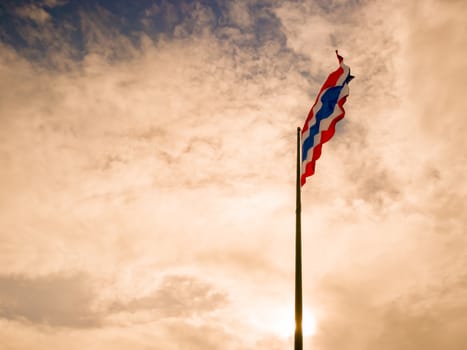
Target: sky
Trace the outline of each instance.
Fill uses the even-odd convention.
[[[353,75],[344,119],[338,125],[335,137],[325,145],[315,174],[302,189],[304,349],[455,350],[467,348],[467,127],[465,94],[467,77],[467,2],[462,0],[388,1],[374,0],[241,1],[3,0],[0,7],[0,344],[7,350],[60,348],[104,350],[239,349],[292,349],[293,329],[296,128],[303,124],[322,82],[338,65],[334,50],[339,49]]]

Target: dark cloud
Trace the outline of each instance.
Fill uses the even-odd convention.
[[[125,1],[51,1],[35,2],[26,1],[18,3],[8,1],[0,10],[0,39],[34,63],[57,69],[69,69],[72,62],[79,64],[90,54],[98,54],[110,61],[125,60],[136,56],[144,41],[149,38],[155,42],[159,40],[189,39],[209,33],[215,33],[221,41],[226,36],[236,41],[242,46],[257,47],[272,41],[281,44],[284,48],[286,39],[280,28],[280,22],[273,11],[274,1],[255,1],[245,6],[235,3],[230,4],[222,1],[179,1],[175,2],[163,1],[140,1],[129,6]],[[67,65],[62,61],[67,59]],[[250,24],[245,26],[245,21]]]
[[[467,327],[467,280],[465,274],[457,277],[452,281],[448,279],[429,283],[426,287],[404,296],[385,306],[381,321],[382,325],[380,333],[374,341],[373,347],[384,350],[397,348],[402,350],[419,349],[433,350],[438,349],[455,350],[467,347],[467,335],[464,331]]]
[[[110,308],[112,312],[125,312],[148,311],[154,312],[157,318],[161,318],[172,317],[179,318],[199,316],[204,313],[216,310],[226,305],[228,301],[227,294],[216,289],[211,285],[196,278],[189,276],[171,275],[164,278],[158,288],[147,296],[123,302],[114,303]]]
[[[467,336],[464,331],[467,326],[467,293],[465,276],[458,277],[450,281],[432,282],[425,287],[414,286],[411,292],[407,292],[402,295],[391,298],[382,298],[374,281],[358,281],[343,277],[340,282],[327,280],[321,282],[320,300],[328,305],[329,316],[320,322],[319,331],[313,340],[313,345],[320,349],[333,349],[337,348],[356,349],[380,349],[384,350],[397,349],[404,350],[423,349],[430,350],[447,349],[452,350],[465,348],[467,344]],[[392,283],[398,283],[397,277]]]
[[[196,325],[186,322],[172,322],[167,325],[168,332],[168,336],[171,337],[173,346],[177,346],[182,349],[204,350],[227,349],[246,349],[245,345],[242,340],[241,334],[229,332],[226,327],[221,324],[217,324],[213,322],[208,325],[206,324]]]
[[[58,274],[32,278],[23,276],[0,276],[0,317],[5,319],[30,322],[36,324],[47,325],[55,327],[66,327],[79,328],[96,327],[101,324],[100,315],[93,310],[93,303],[95,299],[95,292],[89,277],[83,274],[76,274],[67,276]]]
[[[228,302],[227,294],[218,290],[213,286],[194,277],[190,276],[170,275],[165,277],[157,288],[146,296],[126,301],[111,302],[105,301],[108,306],[98,304],[97,289],[86,274],[62,275],[58,274],[33,278],[22,276],[0,276],[0,318],[54,327],[87,328],[99,327],[106,323],[105,318],[113,314],[122,312],[133,313],[140,311],[152,313],[152,319],[201,317],[205,314],[226,306]]]
[[[375,155],[371,156],[369,151],[367,155],[364,159],[354,159],[351,164],[347,164],[346,171],[349,177],[349,181],[355,186],[353,191],[348,193],[347,198],[349,202],[358,199],[364,200],[377,210],[384,210],[384,206],[388,203],[398,199],[403,189],[400,184],[397,183],[397,179],[392,178],[390,169],[386,169],[384,165],[380,163],[379,158]]]

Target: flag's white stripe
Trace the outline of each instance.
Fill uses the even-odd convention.
[[[306,168],[306,164],[307,164],[312,160],[314,148],[321,142],[321,135],[323,131],[328,130],[333,120],[344,111],[338,104],[341,99],[349,95],[349,89],[348,84],[344,84],[344,85],[340,93],[337,101],[336,106],[332,114],[328,117],[321,121],[319,131],[314,137],[313,145],[308,151],[306,159],[302,161],[301,172],[302,176],[305,172]],[[305,139],[307,138],[303,137],[302,140],[302,144]]]

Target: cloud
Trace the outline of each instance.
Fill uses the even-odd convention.
[[[433,290],[426,289],[419,294],[410,295],[397,303],[390,305],[385,312],[383,321],[385,326],[375,342],[383,349],[392,349],[396,347],[403,350],[416,348],[437,349],[457,349],[467,344],[467,338],[463,330],[467,322],[465,315],[467,305],[461,301],[465,298],[465,283],[463,279],[452,285],[446,284],[441,288],[437,287]]]
[[[20,17],[32,20],[33,21],[39,25],[42,25],[46,23],[51,20],[51,17],[48,12],[41,7],[37,5],[33,4],[31,4],[27,5],[21,6],[15,9],[16,14]]]
[[[0,279],[0,318],[36,325],[42,325],[52,327],[79,328],[94,328],[116,323],[122,325],[122,318],[127,319],[123,324],[144,322],[167,320],[184,322],[188,320],[193,320],[199,324],[209,314],[225,306],[228,301],[227,294],[218,290],[208,283],[193,276],[169,275],[165,276],[156,288],[139,297],[130,296],[127,300],[114,300],[105,293],[99,293],[98,286],[109,288],[108,281],[104,286],[103,281],[92,281],[88,275],[84,273],[76,274],[57,274],[31,278],[19,275],[13,276],[4,275]]]
[[[139,311],[149,311],[156,314],[152,317],[163,318],[195,318],[216,310],[227,304],[227,294],[214,290],[212,286],[191,276],[170,275],[165,277],[156,290],[152,291],[149,295],[126,301],[127,302],[116,302],[110,307],[113,312],[128,312],[133,313]]]
[[[229,16],[233,23],[241,28],[245,27],[247,28],[252,25],[253,19],[250,13],[249,4],[245,2],[234,1],[229,3]]]
[[[462,330],[466,320],[463,311],[467,306],[463,301],[465,284],[461,276],[455,279],[445,280],[441,286],[435,280],[425,287],[419,286],[408,294],[404,293],[393,299],[381,299],[381,293],[376,292],[374,283],[370,281],[352,281],[345,279],[329,284],[330,280],[321,282],[321,301],[326,303],[330,307],[328,317],[321,319],[320,330],[312,341],[313,346],[319,349],[325,349],[345,346],[350,349],[356,349],[369,346],[384,349],[412,349],[416,348],[437,349],[442,348],[455,349],[466,345],[466,339]],[[335,317],[339,313],[346,316]],[[396,279],[391,279],[393,283],[397,283]],[[359,329],[366,329],[360,333]]]
[[[23,321],[55,327],[95,327],[100,325],[100,316],[93,310],[94,294],[91,283],[85,274],[77,274],[68,276],[56,274],[42,277],[30,278],[23,276],[0,276],[0,317],[9,320]]]
[[[187,323],[176,323],[170,325],[168,329],[173,338],[173,345],[182,348],[189,348],[202,350],[205,349],[217,349],[221,343],[221,346],[226,349],[246,349],[245,345],[241,338],[238,335],[228,331],[220,324],[198,325],[194,325]]]
[[[83,44],[83,50],[87,53],[88,59],[95,56],[110,62],[118,60],[127,60],[133,58],[137,51],[130,37],[123,34],[122,23],[122,19],[104,7],[97,5],[91,10],[81,10],[79,18],[79,30],[82,36]]]
[[[43,3],[46,6],[50,8],[60,7],[63,6],[69,2],[69,0],[44,0]]]
[[[413,107],[418,116],[417,120],[421,135],[428,138],[443,137],[447,141],[433,147],[435,151],[428,154],[437,157],[447,154],[450,156],[437,160],[440,164],[449,163],[450,168],[457,169],[457,164],[465,158],[465,152],[455,152],[460,147],[464,146],[464,140],[463,136],[467,127],[465,119],[460,116],[465,107],[464,101],[449,91],[458,91],[460,87],[460,82],[465,76],[465,63],[463,50],[459,50],[466,42],[467,38],[461,29],[463,22],[459,13],[465,10],[465,4],[458,1],[451,1],[442,5],[438,2],[431,2],[410,7],[410,13],[415,19],[411,24],[410,49],[409,72],[411,79],[410,92],[414,98]],[[440,127],[437,116],[443,114],[443,128]],[[433,21],[425,21],[432,16],[436,11],[436,15]],[[450,86],[442,90],[441,86]]]

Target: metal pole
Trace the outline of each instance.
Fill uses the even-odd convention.
[[[295,325],[294,346],[294,350],[303,350],[302,318],[302,273],[301,250],[301,199],[300,168],[301,161],[300,158],[300,146],[301,148],[300,136],[301,130],[299,126],[297,129],[297,156],[296,179],[296,226],[295,259]]]

